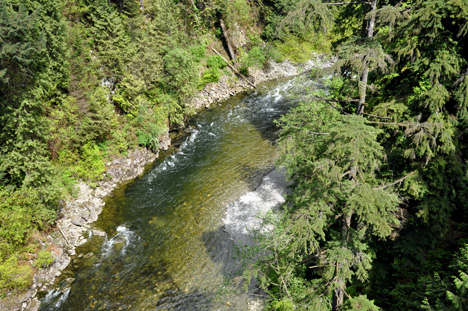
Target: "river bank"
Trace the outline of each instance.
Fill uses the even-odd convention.
[[[137,177],[144,172],[144,168],[150,164],[157,158],[159,154],[143,149],[130,151],[127,157],[116,159],[107,163],[107,177],[94,189],[84,183],[80,183],[77,197],[65,203],[61,210],[61,217],[57,223],[57,229],[48,236],[46,241],[48,245],[53,245],[52,250],[56,259],[49,268],[39,271],[34,278],[34,284],[29,291],[17,297],[9,297],[0,303],[1,310],[37,310],[40,303],[36,296],[38,292],[48,290],[54,283],[55,277],[59,276],[62,270],[67,267],[70,262],[70,256],[75,255],[75,248],[86,242],[85,233],[96,235],[103,235],[104,233],[92,228],[91,224],[96,221],[104,205],[104,198],[110,194],[118,184]],[[235,94],[251,89],[246,81],[225,76],[217,83],[212,83],[206,86],[189,104],[197,110],[201,110],[226,99]],[[317,58],[299,66],[286,62],[280,64],[272,63],[266,66],[264,70],[251,73],[255,83],[283,77],[293,76],[310,69],[321,64],[321,59]],[[171,142],[167,132],[160,140],[161,149],[167,149]]]

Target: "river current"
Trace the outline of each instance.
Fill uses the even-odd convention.
[[[274,120],[286,112],[293,103],[289,95],[297,86],[310,83],[303,77],[263,84],[257,91],[236,96],[221,104],[200,114],[189,123],[190,134],[175,144],[172,151],[163,156],[141,177],[116,189],[109,199],[95,226],[106,233],[105,237],[88,233],[88,242],[78,248],[72,262],[62,275],[53,290],[44,295],[40,310],[185,310],[248,310],[249,296],[238,289],[237,276],[241,267],[237,262],[235,250],[245,239],[253,215],[264,206],[273,206],[282,199],[274,187],[283,183],[275,184],[282,177],[269,173],[274,167],[277,156],[275,145],[276,131]],[[251,215],[244,215],[247,209]]]

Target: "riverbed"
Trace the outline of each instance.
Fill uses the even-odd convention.
[[[89,230],[86,237],[88,242],[78,248],[72,262],[59,279],[54,290],[44,293],[40,310],[247,310],[254,308],[257,298],[240,290],[240,276],[243,268],[236,257],[237,249],[250,242],[249,231],[261,221],[261,215],[279,206],[284,199],[286,184],[281,173],[274,171],[277,152],[275,145],[276,129],[274,121],[287,111],[294,102],[292,94],[300,86],[311,82],[304,76],[267,83],[254,92],[238,95],[219,105],[205,111],[190,121],[188,134],[159,159],[146,174],[114,191],[94,226],[106,234],[98,236]]]

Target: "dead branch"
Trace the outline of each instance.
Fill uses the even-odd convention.
[[[232,66],[230,62],[225,59],[220,53],[213,48],[211,49],[226,62],[231,69],[247,82],[247,83],[255,88],[257,88],[256,85],[251,82],[242,74],[233,66]]]
[[[69,246],[71,246],[71,245],[67,238],[65,234],[62,230],[58,224],[57,223],[57,227],[59,231],[62,235]]]

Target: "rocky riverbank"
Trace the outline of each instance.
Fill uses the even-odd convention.
[[[157,158],[158,154],[145,149],[138,149],[130,152],[127,156],[107,163],[106,177],[95,189],[84,183],[78,185],[79,190],[77,197],[64,203],[61,209],[61,216],[57,223],[56,230],[46,237],[44,243],[48,245],[48,249],[53,253],[55,260],[51,266],[36,273],[32,287],[26,292],[16,296],[8,296],[0,302],[0,310],[10,311],[17,310],[29,310],[34,311],[38,310],[40,302],[36,296],[38,292],[48,290],[54,283],[56,277],[60,275],[62,270],[66,268],[70,262],[70,256],[75,255],[75,248],[87,241],[85,233],[90,232],[95,235],[104,235],[105,233],[92,228],[91,224],[96,221],[104,206],[104,199],[122,182],[133,179],[142,174],[145,168]],[[210,83],[192,99],[189,105],[197,111],[227,99],[231,96],[244,91],[253,89],[251,85],[245,80],[231,76],[223,76],[218,83]],[[331,63],[318,56],[304,64],[295,65],[287,61],[280,63],[270,62],[261,70],[255,70],[250,73],[250,81],[256,84],[264,81],[293,76],[316,67],[326,67]],[[160,146],[163,150],[168,148],[171,142],[167,132],[160,140]]]
[[[262,69],[249,69],[249,81],[255,85],[266,81],[288,77],[292,77],[309,70],[313,68],[321,68],[330,67],[333,62],[320,55],[315,55],[309,60],[302,64],[292,64],[289,60],[279,63],[272,61],[268,61]],[[216,83],[209,83],[190,102],[190,106],[194,107],[197,111],[201,109],[210,107],[212,104],[223,101],[234,95],[248,90],[252,90],[253,86],[243,79],[238,77],[225,75]]]

